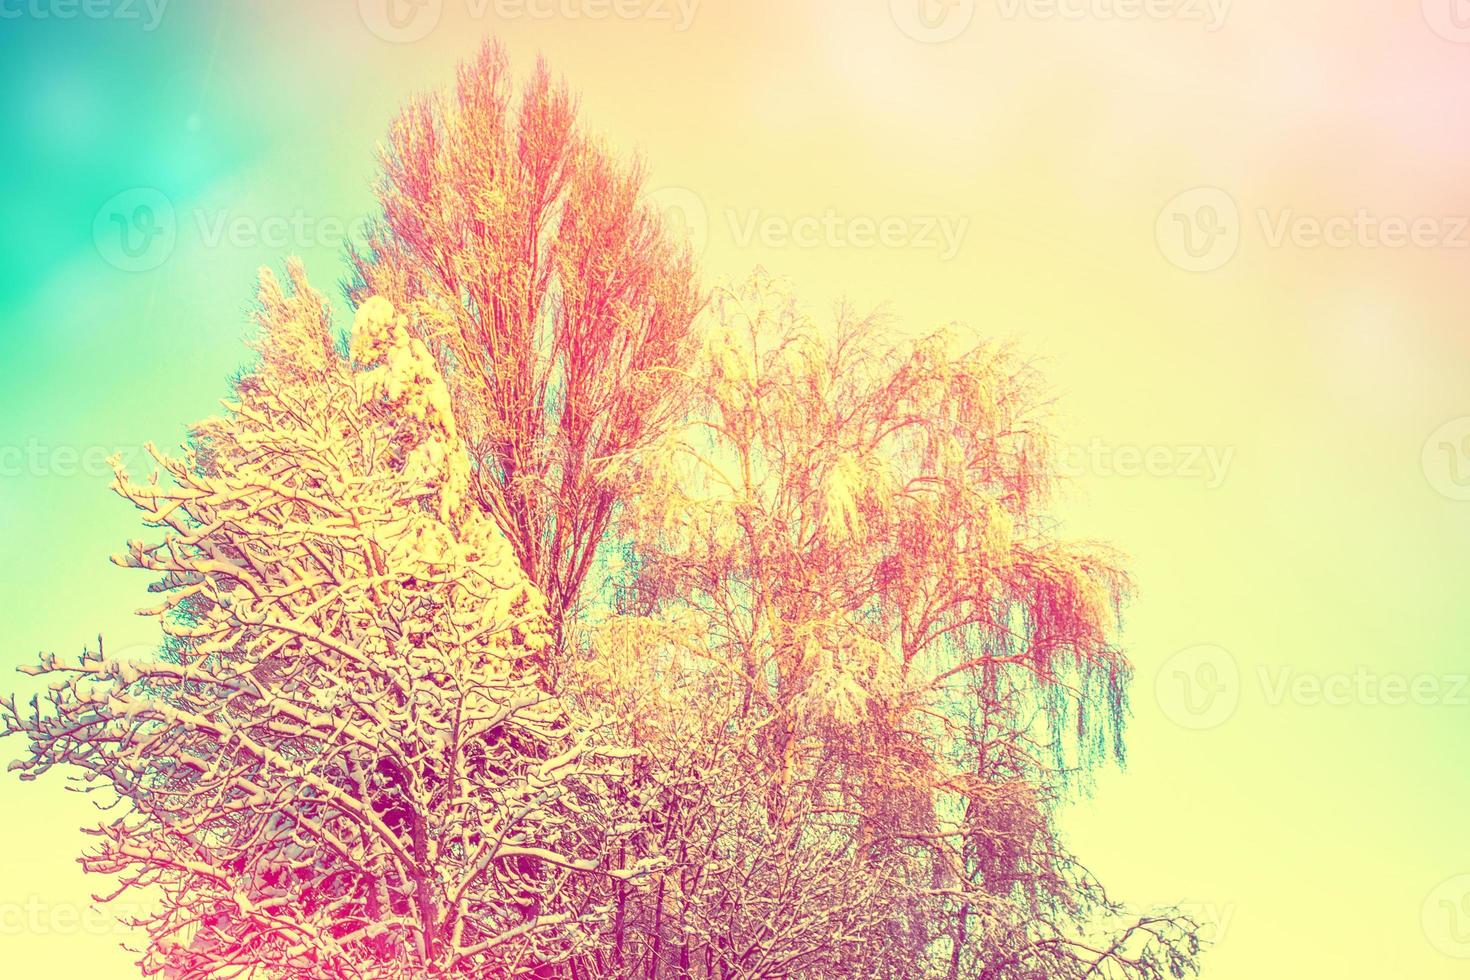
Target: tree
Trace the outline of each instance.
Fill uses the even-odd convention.
[[[592,727],[573,727],[533,666],[551,639],[545,600],[522,572],[504,535],[478,508],[446,389],[431,358],[382,298],[363,304],[353,327],[350,361],[333,348],[325,306],[293,265],[289,296],[265,273],[260,291],[260,365],[241,379],[225,416],[198,425],[183,459],[156,457],[167,479],[135,483],[120,468],[113,488],[164,534],[155,543],[134,542],[115,562],[158,574],[156,616],[168,639],[159,659],[118,662],[99,649],[76,660],[45,658],[36,672],[53,681],[45,703],[4,706],[6,732],[29,740],[30,755],[17,764],[26,779],[61,764],[81,768],[86,789],[123,805],[121,815],[92,831],[99,847],[82,859],[88,870],[117,876],[118,888],[162,894],[159,914],[139,923],[149,938],[143,970],[178,977],[401,977],[515,975],[564,958],[593,940],[597,917],[578,882],[588,873],[627,874],[601,865],[598,844],[617,820],[598,804],[624,753],[591,744]]]
[[[1128,582],[1107,548],[1059,539],[1044,509],[1054,482],[1034,372],[1007,349],[984,345],[963,351],[944,332],[897,343],[877,320],[841,312],[831,327],[813,324],[778,283],[759,273],[743,286],[717,293],[700,359],[678,386],[690,414],[660,441],[619,458],[630,504],[623,526],[631,541],[620,610],[594,636],[589,661],[618,663],[599,639],[628,631],[655,638],[666,617],[697,623],[662,684],[690,672],[717,686],[719,696],[683,710],[747,738],[735,766],[759,774],[739,802],[715,803],[708,786],[663,807],[670,821],[684,809],[695,824],[707,808],[748,822],[753,799],[763,808],[764,840],[697,830],[710,866],[732,862],[750,884],[788,840],[800,859],[819,855],[851,881],[883,881],[883,902],[857,888],[816,889],[766,913],[757,956],[731,953],[731,936],[708,930],[696,937],[720,977],[813,976],[1155,977],[1189,965],[1197,948],[1190,923],[1170,915],[1122,926],[1121,953],[1088,955],[1093,918],[1116,908],[1058,842],[1050,808],[1068,781],[1109,753],[1121,756],[1128,663],[1111,639],[1113,620]],[[671,944],[656,924],[693,918],[722,923],[751,896],[718,888],[707,894],[681,889],[687,908],[643,914],[650,950]],[[678,784],[694,739],[629,734],[639,745],[673,745],[662,779]],[[806,922],[825,935],[826,961],[785,933],[791,922]],[[671,647],[666,638],[618,646],[624,665]],[[638,714],[677,727],[681,711]],[[860,907],[860,926],[843,916]]]
[[[409,329],[424,341],[443,371],[463,438],[472,456],[472,483],[481,506],[496,518],[525,570],[548,598],[556,630],[573,606],[618,502],[604,472],[607,459],[640,446],[663,430],[674,409],[660,371],[686,362],[691,322],[700,304],[688,244],[672,241],[655,210],[640,200],[645,173],[641,163],[624,164],[599,141],[578,130],[574,97],[539,63],[517,99],[502,48],[489,43],[460,70],[454,92],[416,100],[394,122],[377,187],[383,216],[369,227],[365,248],[353,254],[355,274],[348,291],[355,302],[381,295],[409,315]]]

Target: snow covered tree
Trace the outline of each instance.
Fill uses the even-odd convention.
[[[603,847],[620,818],[601,805],[626,753],[592,745],[593,726],[573,726],[534,665],[551,636],[545,600],[520,568],[505,536],[480,510],[445,386],[432,359],[384,299],[369,299],[357,312],[347,357],[334,348],[325,307],[294,265],[290,296],[266,272],[260,290],[259,365],[240,379],[225,416],[199,424],[182,459],[157,456],[163,475],[138,484],[119,468],[114,487],[163,537],[131,544],[116,562],[155,574],[165,646],[155,659],[117,661],[99,649],[74,660],[47,656],[36,671],[52,682],[46,698],[4,708],[6,732],[29,740],[30,754],[17,763],[25,779],[60,765],[81,769],[86,787],[117,808],[117,816],[92,831],[98,846],[82,860],[88,870],[117,876],[117,893],[134,888],[160,898],[158,915],[138,923],[149,938],[143,970],[180,978],[530,976],[595,942],[598,910],[586,904],[588,876],[638,877],[605,864]]]

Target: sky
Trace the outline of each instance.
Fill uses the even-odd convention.
[[[107,488],[111,452],[146,473],[145,441],[175,447],[189,421],[211,414],[243,361],[255,270],[298,254],[341,318],[342,242],[371,210],[374,151],[403,99],[449,83],[455,64],[494,34],[523,68],[542,54],[582,92],[583,117],[617,146],[646,156],[653,199],[694,235],[709,282],[739,279],[759,265],[788,278],[818,314],[843,297],[917,330],[953,322],[973,336],[1010,338],[1045,371],[1070,479],[1057,513],[1067,534],[1110,541],[1126,553],[1138,586],[1121,634],[1137,669],[1127,769],[1110,770],[1062,816],[1069,842],[1118,898],[1141,908],[1181,901],[1212,926],[1203,977],[1452,978],[1470,968],[1470,606],[1464,599],[1470,532],[1470,189],[1470,6],[1454,0],[958,0],[342,0],[332,3],[153,0],[0,0],[0,180],[8,223],[0,248],[0,671],[104,640],[110,652],[150,643],[144,579],[106,561],[141,527]],[[35,784],[0,777],[0,958],[11,976],[136,976],[74,859],[92,806],[55,774]]]

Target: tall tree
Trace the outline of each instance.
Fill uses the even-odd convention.
[[[425,342],[446,376],[462,436],[472,456],[477,500],[501,524],[525,570],[546,595],[557,624],[573,605],[617,504],[606,475],[606,460],[661,434],[673,409],[661,371],[684,363],[691,321],[699,304],[690,249],[669,237],[657,212],[641,200],[645,168],[622,160],[577,125],[575,99],[540,63],[517,96],[502,49],[489,43],[459,71],[455,90],[415,100],[397,119],[384,149],[378,192],[382,213],[353,257],[356,274],[348,290],[356,303],[377,294],[409,315],[410,329]]]

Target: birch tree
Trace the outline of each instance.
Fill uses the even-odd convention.
[[[602,631],[648,631],[670,616],[696,619],[698,642],[684,644],[684,670],[721,679],[722,697],[687,711],[714,714],[749,738],[742,764],[755,772],[765,828],[859,882],[882,880],[882,902],[853,886],[767,908],[761,958],[727,954],[730,938],[714,926],[696,939],[720,965],[710,976],[995,977],[1163,976],[1191,965],[1198,946],[1190,923],[1168,913],[1146,923],[1108,921],[1116,906],[1059,842],[1052,810],[1069,785],[1108,756],[1122,756],[1129,665],[1112,637],[1127,579],[1109,548],[1060,538],[1045,510],[1056,481],[1035,372],[1003,346],[965,347],[943,332],[901,341],[879,321],[840,311],[834,324],[812,322],[778,281],[759,273],[743,285],[716,293],[699,358],[678,387],[691,412],[658,443],[620,457],[628,493],[628,563],[616,587],[626,600]],[[831,947],[860,934],[864,940],[818,968],[781,930],[799,922],[822,924]],[[728,854],[706,830],[695,835],[751,876],[770,859],[771,845],[744,841]],[[713,923],[748,896],[695,895],[687,914]],[[829,928],[856,895],[864,920],[854,929]],[[1100,926],[1123,951],[1093,955],[1088,941]]]

